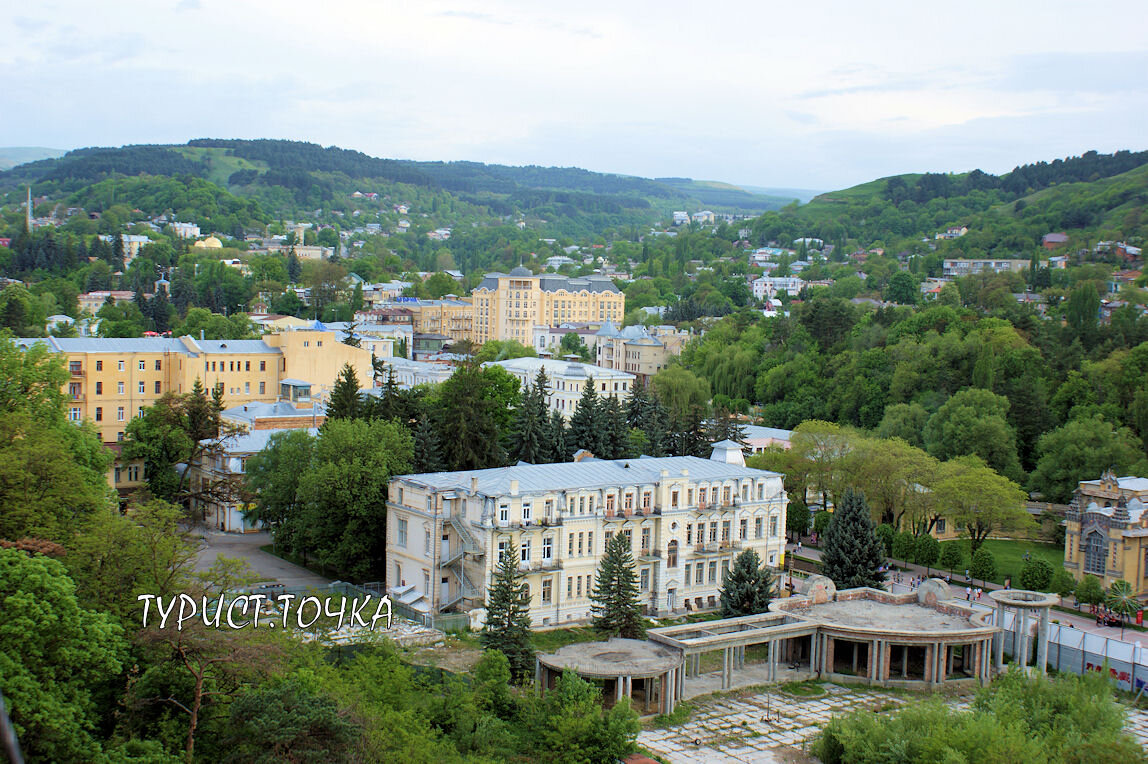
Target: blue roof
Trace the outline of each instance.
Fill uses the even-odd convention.
[[[76,353],[84,352],[91,353],[154,353],[175,352],[191,354],[182,341],[176,338],[160,337],[134,338],[98,338],[94,337],[76,338],[49,338],[18,338],[14,342],[25,347],[38,343],[45,343],[53,352]]]
[[[662,481],[661,470],[667,470],[669,477],[680,477],[684,468],[692,480],[714,480],[738,478],[767,478],[782,477],[779,473],[745,467],[705,458],[686,456],[613,460],[590,460],[582,462],[516,466],[479,470],[405,475],[398,478],[442,490],[456,489],[470,491],[471,478],[478,478],[478,492],[490,496],[510,494],[510,480],[517,480],[519,493],[546,493],[565,490],[592,489],[622,485],[651,484]]]
[[[211,354],[216,353],[258,353],[279,354],[279,349],[268,345],[262,340],[203,340],[195,339],[194,343],[205,353]]]

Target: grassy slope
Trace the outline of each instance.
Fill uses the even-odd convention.
[[[982,545],[994,555],[998,575],[990,580],[1003,585],[1006,577],[1012,577],[1014,588],[1018,586],[1017,581],[1024,564],[1023,555],[1026,551],[1031,553],[1034,558],[1043,558],[1053,565],[1054,570],[1063,566],[1064,551],[1061,545],[1028,541],[1018,541],[990,539]],[[970,566],[968,540],[955,540],[944,544],[958,544],[965,556],[963,566],[954,572],[954,585],[957,581],[956,575],[963,581],[964,569]]]
[[[265,162],[255,162],[228,154],[227,149],[180,146],[173,146],[176,151],[188,158],[198,161],[206,158],[209,169],[206,179],[215,184],[224,188],[228,188],[228,179],[236,171],[247,169],[265,171],[269,168]]]

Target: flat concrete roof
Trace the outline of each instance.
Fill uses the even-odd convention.
[[[570,669],[580,675],[606,678],[622,676],[639,677],[653,677],[684,664],[684,656],[680,651],[654,642],[639,640],[612,638],[604,642],[578,643],[565,646],[551,654],[538,655],[538,660],[547,667],[559,670]]]
[[[828,626],[839,626],[847,628],[869,629],[907,634],[918,633],[956,632],[965,631],[980,626],[971,622],[967,616],[954,613],[948,613],[920,604],[894,604],[871,599],[851,599],[822,603],[786,612],[796,618],[823,622]]]

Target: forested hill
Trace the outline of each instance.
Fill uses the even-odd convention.
[[[457,211],[458,222],[485,217],[517,217],[551,221],[573,221],[587,233],[612,225],[629,226],[656,222],[675,209],[696,210],[706,206],[717,211],[752,213],[784,207],[791,200],[752,193],[722,184],[675,179],[669,182],[569,168],[532,166],[516,167],[468,162],[420,162],[372,157],[361,152],[296,141],[196,139],[185,145],[139,145],[116,148],[89,148],[72,151],[61,157],[31,162],[0,173],[0,190],[35,184],[37,192],[60,198],[117,176],[189,176],[209,181],[223,191],[260,202],[264,209],[285,215],[323,208],[337,210],[354,191],[373,192],[399,202],[413,194],[438,195],[434,207]]]
[[[1143,239],[1148,233],[1148,218],[1140,215],[1148,198],[1148,151],[1105,154],[1089,151],[1080,156],[1019,166],[999,177],[979,170],[958,174],[925,173],[895,176],[816,196],[809,204],[764,214],[753,223],[754,238],[762,243],[811,236],[839,245],[851,240],[863,246],[880,246],[898,251],[913,251],[914,246],[951,226],[966,226],[970,233],[950,245],[970,256],[1017,254],[1039,241],[1042,234],[1054,231],[1077,231],[1085,238]]]

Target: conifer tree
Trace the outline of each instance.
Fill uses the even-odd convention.
[[[521,402],[516,412],[514,427],[511,436],[509,455],[512,462],[522,461],[532,464],[544,463],[548,450],[546,440],[548,421],[546,414],[544,392],[540,391],[537,386],[528,383],[522,394]]]
[[[568,429],[561,413],[553,410],[550,415],[548,433],[548,440],[550,448],[549,461],[559,463],[568,461],[570,457],[570,450],[568,446]]]
[[[601,416],[603,423],[602,431],[603,435],[603,449],[602,458],[613,459],[619,459],[637,455],[629,454],[629,430],[626,414],[615,396],[605,399]]]
[[[773,585],[773,578],[769,569],[762,566],[761,559],[753,549],[746,549],[737,556],[730,571],[725,575],[720,593],[723,619],[767,612]]]
[[[835,509],[825,534],[822,561],[823,572],[841,589],[861,587],[883,588],[884,574],[878,570],[885,563],[883,544],[877,535],[872,521],[869,507],[863,493],[850,487],[845,490]]]
[[[296,254],[293,245],[288,252],[286,268],[289,282],[292,284],[298,283],[302,273],[302,266]]]
[[[328,403],[326,416],[328,420],[341,419],[352,419],[358,417],[361,412],[362,402],[359,391],[359,384],[355,370],[348,362],[343,367],[337,378]]]
[[[626,408],[627,423],[629,427],[646,431],[651,424],[652,414],[652,402],[646,387],[639,381],[635,381]]]
[[[600,403],[595,387],[593,377],[589,377],[583,387],[583,391],[570,421],[569,436],[569,445],[573,451],[584,449],[591,451],[595,456],[599,456],[600,434],[597,430],[601,421],[599,413]]]
[[[668,413],[655,393],[651,398],[651,410],[649,428],[645,430],[648,443],[649,455],[657,457],[666,456],[669,450],[670,430],[669,417]]]
[[[607,542],[591,598],[592,626],[605,637],[616,637],[639,639],[645,637],[645,625],[639,610],[639,591],[629,539],[625,534],[617,533]]]
[[[420,419],[414,438],[413,465],[416,472],[421,473],[438,472],[443,470],[439,441],[437,433],[429,416],[425,416]]]
[[[524,575],[518,570],[516,556],[508,550],[501,555],[488,595],[486,619],[479,639],[484,649],[498,651],[507,657],[514,682],[521,683],[534,672],[535,658],[530,636],[531,622],[529,613],[528,590]]]

